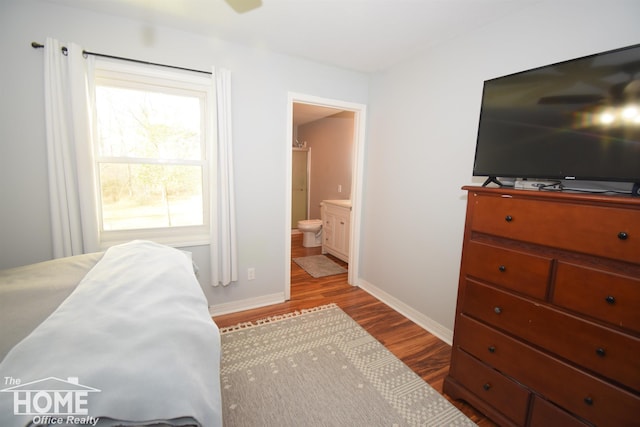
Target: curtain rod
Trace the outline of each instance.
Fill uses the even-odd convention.
[[[212,75],[212,72],[182,67],[158,63],[151,62],[135,59],[104,54],[83,50],[83,55],[90,55],[103,58],[114,59],[149,65],[157,66],[174,69]],[[34,49],[39,49],[45,47],[44,45],[36,42],[32,42],[31,45]],[[64,45],[61,49],[63,54],[67,55],[68,50]]]

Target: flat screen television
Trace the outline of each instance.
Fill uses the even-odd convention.
[[[564,180],[614,181],[636,184],[640,182],[640,44],[558,63],[485,81],[484,85],[473,172],[473,176],[486,176],[490,179],[509,178]]]

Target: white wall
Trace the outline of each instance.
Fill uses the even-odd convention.
[[[150,27],[145,23],[82,11],[35,0],[3,0],[0,4],[0,50],[3,56],[0,71],[1,96],[0,137],[0,268],[26,264],[51,258],[44,119],[43,100],[43,51],[30,48],[31,41],[43,43],[48,35],[63,41],[74,41],[91,51],[206,70],[213,65],[230,69],[232,73],[233,130],[235,155],[240,282],[225,288],[208,287],[209,266],[207,262],[208,246],[193,248],[195,258],[201,268],[201,281],[211,304],[226,304],[281,293],[284,289],[285,213],[286,197],[286,156],[290,156],[290,143],[287,139],[287,106],[289,92],[367,104],[368,77],[362,74],[321,65],[311,62],[164,28]],[[246,278],[247,267],[255,267],[256,279],[249,282]]]
[[[364,212],[361,247],[360,283],[390,297],[406,311],[411,311],[445,328],[445,335],[453,329],[460,257],[467,196],[460,187],[470,183],[481,184],[483,180],[471,177],[483,80],[527,69],[619,47],[640,43],[640,1],[556,1],[541,2],[520,14],[491,24],[467,36],[452,40],[413,59],[374,76],[370,87],[369,120],[365,176]]]
[[[485,79],[600,51],[640,43],[640,1],[596,0],[542,2],[519,15],[490,24],[470,35],[455,39],[372,78],[306,61],[162,28],[149,28],[143,23],[89,13],[31,0],[5,0],[0,3],[0,46],[3,57],[0,78],[0,268],[51,258],[49,234],[42,83],[42,52],[28,47],[31,41],[44,42],[46,35],[82,44],[88,50],[202,69],[212,65],[223,66],[233,71],[233,104],[241,282],[224,289],[204,287],[212,304],[227,304],[282,292],[285,274],[283,261],[286,193],[285,156],[290,155],[290,141],[286,140],[288,91],[368,105],[367,150],[365,164],[360,284],[372,286],[404,307],[450,332],[453,325],[466,198],[460,187],[476,181],[471,176],[482,84]],[[208,276],[208,265],[202,265],[209,248],[194,248],[204,278]],[[256,267],[256,281],[246,281],[246,267]]]

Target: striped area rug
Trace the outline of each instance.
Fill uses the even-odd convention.
[[[222,352],[221,375],[224,426],[398,426],[472,426],[476,425],[398,359],[335,304],[325,306],[268,319],[252,324],[243,324],[221,330]]]

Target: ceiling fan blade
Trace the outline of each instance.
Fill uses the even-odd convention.
[[[227,4],[231,7],[238,13],[244,13],[262,6],[262,0],[225,0]]]

